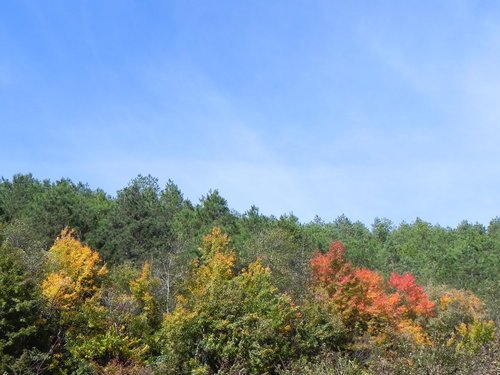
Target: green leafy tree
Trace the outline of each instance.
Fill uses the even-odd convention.
[[[80,183],[76,184],[68,179],[62,179],[54,183],[47,180],[40,182],[29,175],[15,175],[11,182],[7,180],[0,180],[0,221],[19,227],[18,223],[22,223],[29,227],[29,241],[40,243],[46,250],[56,236],[64,227],[70,226],[76,230],[82,239],[87,240],[87,235],[92,241],[99,232],[99,227],[107,216],[111,201],[102,190],[93,191],[87,185]]]
[[[45,350],[48,342],[47,332],[43,327],[47,323],[42,317],[42,300],[39,287],[30,275],[22,261],[23,254],[21,250],[13,249],[10,245],[5,244],[0,247],[0,373],[13,373],[12,367],[22,356],[33,350]]]
[[[480,292],[484,284],[494,280],[500,285],[500,278],[498,274],[498,264],[500,264],[500,252],[492,238],[487,235],[486,228],[479,224],[471,224],[467,222],[462,222],[454,231],[454,240],[450,247],[447,255],[443,262],[447,262],[448,266],[453,265],[448,272],[449,278],[446,282],[457,288],[467,288],[475,291]]]
[[[363,223],[359,222],[353,222],[343,214],[330,223],[325,223],[318,217],[312,222],[305,225],[304,230],[310,244],[311,252],[316,250],[327,251],[332,241],[340,241],[350,249],[348,257],[355,265],[362,267],[379,268],[378,248],[376,239]]]
[[[46,253],[44,244],[37,234],[33,232],[32,227],[24,221],[20,219],[15,219],[8,224],[7,224],[3,230],[3,237],[6,245],[21,250],[20,252],[21,259],[27,270],[33,278],[40,279],[42,276],[43,268],[46,257]]]
[[[218,190],[210,190],[206,195],[202,196],[195,208],[196,214],[196,218],[198,223],[199,229],[196,236],[196,243],[199,243],[203,236],[210,232],[213,227],[219,227],[230,235],[235,236],[238,234],[237,215],[229,209],[227,200],[221,196]]]
[[[162,371],[166,373],[214,373],[218,371],[229,373],[244,371],[253,374],[272,372],[279,363],[296,354],[293,345],[296,323],[301,314],[288,297],[278,294],[271,282],[270,271],[259,262],[253,263],[239,274],[235,274],[234,267],[235,259],[228,236],[223,234],[216,228],[209,235],[205,236],[200,251],[200,259],[196,262],[185,294],[179,296],[176,308],[172,313],[166,315],[158,340],[161,350]]]
[[[143,176],[139,175],[125,188],[119,191],[115,204],[112,209],[108,226],[105,232],[106,238],[102,249],[103,257],[107,260],[115,263],[126,260],[130,260],[140,262],[169,250],[169,231],[167,218],[162,215],[159,195],[160,191],[157,179],[150,176]]]
[[[241,257],[240,262],[245,267],[259,257],[261,263],[272,270],[271,279],[281,292],[289,292],[293,297],[298,297],[304,294],[306,281],[308,276],[308,260],[311,253],[304,248],[304,244],[300,236],[300,232],[295,232],[292,228],[276,225],[274,227],[266,228],[259,233],[255,234],[242,245],[240,253]]]
[[[414,274],[422,280],[427,281],[442,282],[448,277],[441,272],[446,272],[447,267],[443,267],[441,263],[443,258],[446,257],[450,242],[450,234],[448,230],[438,226],[434,226],[418,218],[413,224],[409,224],[403,223],[391,232],[381,251],[382,266],[381,267],[386,273],[393,272],[400,272],[398,273],[410,272]]]
[[[160,202],[163,208],[163,213],[169,221],[173,220],[174,216],[184,207],[185,201],[184,197],[179,188],[172,180],[169,180],[160,195]]]
[[[31,214],[31,210],[35,201],[48,187],[48,182],[42,183],[34,178],[31,174],[21,175],[23,174],[17,174],[13,176],[12,181],[7,180],[3,178],[0,181],[0,221],[7,222],[7,223],[17,218],[18,219],[29,217]]]

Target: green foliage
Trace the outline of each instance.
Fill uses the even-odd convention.
[[[65,349],[75,363],[83,363],[103,365],[112,360],[119,360],[125,362],[132,360],[137,361],[141,360],[143,355],[146,354],[149,348],[138,338],[130,337],[125,326],[113,324],[109,319],[107,312],[104,306],[95,304],[88,301],[82,306],[80,311],[72,316],[71,326],[67,328],[65,340]]]
[[[13,176],[12,181],[9,181],[2,178],[0,181],[0,221],[9,222],[16,218],[26,217],[30,215],[30,211],[34,204],[34,200],[44,192],[47,187],[47,182],[43,183],[37,180],[30,174],[25,175],[17,174]]]
[[[500,345],[494,322],[499,322],[500,286],[500,218],[493,219],[487,227],[465,221],[455,228],[444,228],[421,220],[395,225],[386,219],[376,219],[370,228],[343,215],[328,223],[318,218],[304,225],[294,215],[265,216],[254,206],[241,215],[231,210],[217,190],[210,191],[194,206],[171,180],[160,190],[157,178],[138,176],[114,197],[67,179],[39,181],[29,174],[0,180],[0,241],[4,255],[0,261],[0,339],[2,370],[12,373],[148,374],[153,373],[253,373],[283,371],[299,373],[441,374],[492,373]],[[355,325],[346,320],[335,303],[316,303],[325,295],[310,287],[309,261],[315,251],[326,252],[330,242],[343,241],[358,290],[337,287],[339,301],[352,301]],[[435,317],[421,316],[422,308],[408,308],[423,291],[407,273],[413,274],[426,287],[437,306]],[[73,227],[76,238],[61,248],[59,259],[47,251],[57,233],[67,226]],[[381,344],[374,345],[372,334],[384,326]],[[111,273],[97,275],[102,266],[98,252],[107,263]],[[210,231],[217,225],[232,237]],[[405,275],[388,278],[394,271]],[[422,346],[410,338],[421,338]],[[402,323],[392,327],[387,321]]]
[[[169,232],[166,218],[161,215],[160,192],[157,179],[150,176],[143,177],[139,175],[125,188],[118,192],[105,233],[106,237],[102,249],[103,257],[112,262],[118,262],[126,259],[134,261],[142,261],[151,256],[156,256],[164,251],[168,251],[169,242],[167,236]]]
[[[296,333],[296,343],[303,358],[313,358],[319,355],[323,352],[337,352],[348,347],[353,338],[353,334],[345,325],[338,311],[331,305],[317,303],[313,296],[309,294],[300,307],[301,317],[298,323]]]
[[[271,268],[273,282],[282,293],[286,291],[295,297],[301,296],[304,292],[308,274],[307,266],[310,255],[305,249],[301,239],[297,239],[298,235],[293,228],[283,226],[279,224],[269,229],[263,229],[261,232],[254,235],[242,244],[240,261],[243,266],[246,266],[257,258],[261,259],[262,263],[266,266]]]
[[[106,219],[111,201],[101,190],[93,191],[87,186],[81,183],[76,184],[67,179],[62,179],[54,183],[47,180],[41,182],[29,175],[14,175],[12,182],[2,179],[0,183],[0,221],[16,225],[16,221],[22,223],[30,228],[30,232],[27,238],[28,244],[40,246],[46,249],[50,246],[56,236],[64,227],[69,226],[75,229],[83,239],[96,237],[99,227]],[[21,232],[17,231],[16,238],[26,243],[27,241],[20,237]]]
[[[189,287],[185,296],[179,296],[177,307],[172,313],[166,315],[158,340],[161,347],[160,361],[164,366],[163,370],[167,373],[189,372],[204,373],[220,371],[232,373],[242,369],[254,374],[272,371],[281,362],[297,354],[292,344],[295,336],[295,330],[300,314],[298,309],[287,296],[279,295],[271,283],[270,270],[257,261],[237,275],[233,273],[234,257],[229,247],[229,239],[216,228],[211,234],[205,237],[203,245],[200,250],[202,256],[193,271],[193,278],[189,283]]]
[[[72,227],[78,232],[85,234],[89,232],[98,216],[102,212],[92,212],[92,208],[90,204],[93,197],[93,192],[84,184],[75,184],[66,179],[61,179],[43,192],[35,202],[30,222],[35,231],[45,236],[45,245],[48,246],[64,227]]]
[[[19,219],[14,219],[3,229],[3,237],[6,245],[23,251],[19,252],[22,262],[33,279],[34,278],[39,279],[44,276],[42,274],[46,258],[46,253],[44,250],[44,244],[33,231],[30,225]]]
[[[311,361],[306,361],[300,360],[287,365],[286,368],[279,372],[280,375],[371,375],[371,373],[354,360],[345,355],[336,353],[326,352],[318,356]]]
[[[367,369],[369,374],[377,375],[382,374],[393,375],[412,375],[429,374],[450,375],[493,374],[498,373],[499,368],[498,363],[500,344],[497,337],[496,343],[490,343],[481,348],[481,350],[473,354],[465,351],[459,351],[451,350],[447,347],[438,345],[434,346],[418,347],[401,342],[390,355],[380,351],[376,352],[372,352],[370,357],[366,360],[364,365]]]
[[[138,305],[140,313],[136,319],[141,320],[144,322],[143,326],[147,327],[150,331],[158,329],[161,323],[161,312],[156,290],[158,289],[159,283],[160,281],[152,276],[150,263],[146,262],[143,266],[142,270],[139,276],[129,282],[131,294]]]
[[[209,191],[209,193],[200,199],[200,204],[195,208],[202,225],[206,228],[210,228],[214,226],[218,226],[222,228],[229,229],[235,225],[235,218],[231,213],[227,204],[227,201],[219,194],[218,190]]]
[[[26,269],[22,261],[22,251],[14,249],[5,243],[0,248],[0,373],[12,371],[11,366],[15,365],[17,359],[30,350],[45,348],[47,343],[43,326],[46,322],[41,316],[41,294],[40,290]]]

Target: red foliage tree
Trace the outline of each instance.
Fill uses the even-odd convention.
[[[422,287],[416,284],[414,276],[408,273],[401,275],[396,273],[392,273],[389,279],[389,285],[396,290],[401,299],[401,305],[399,308],[399,313],[407,318],[414,319],[418,317],[431,317],[434,313],[435,304],[430,300]]]
[[[411,274],[400,275],[393,273],[387,283],[379,273],[365,268],[357,268],[345,260],[345,248],[340,242],[336,241],[331,244],[328,252],[324,254],[318,252],[310,261],[314,289],[319,299],[332,304],[339,313],[347,326],[362,332],[367,332],[379,337],[387,328],[411,334],[418,341],[422,343],[426,341],[420,325],[416,322],[416,318],[423,318],[432,316],[434,309],[434,305],[429,299],[422,287],[416,284],[415,279]]]

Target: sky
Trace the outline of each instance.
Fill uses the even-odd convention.
[[[218,189],[231,208],[243,213],[255,204],[266,215],[294,214],[304,223],[318,215],[327,222],[342,214],[370,225],[377,216],[397,222],[421,220],[452,227],[464,220],[486,224],[500,214],[500,1],[406,1],[264,0],[242,1],[219,0],[140,1],[120,0],[70,1],[6,0],[0,2],[0,176],[9,179],[16,173],[32,173],[36,178],[56,180],[65,177],[114,194],[139,174],[157,177],[162,187],[170,178],[193,203],[211,189]]]

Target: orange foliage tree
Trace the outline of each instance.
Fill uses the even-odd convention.
[[[318,299],[324,302],[332,304],[340,315],[347,326],[360,334],[368,333],[381,341],[389,330],[407,334],[419,343],[428,343],[429,339],[424,332],[419,321],[431,317],[434,313],[434,303],[430,301],[422,287],[416,284],[415,279],[411,274],[400,275],[392,273],[388,282],[378,273],[365,268],[357,268],[345,260],[345,248],[340,242],[336,241],[331,244],[328,253],[317,253],[310,262],[312,273],[313,289]]]

